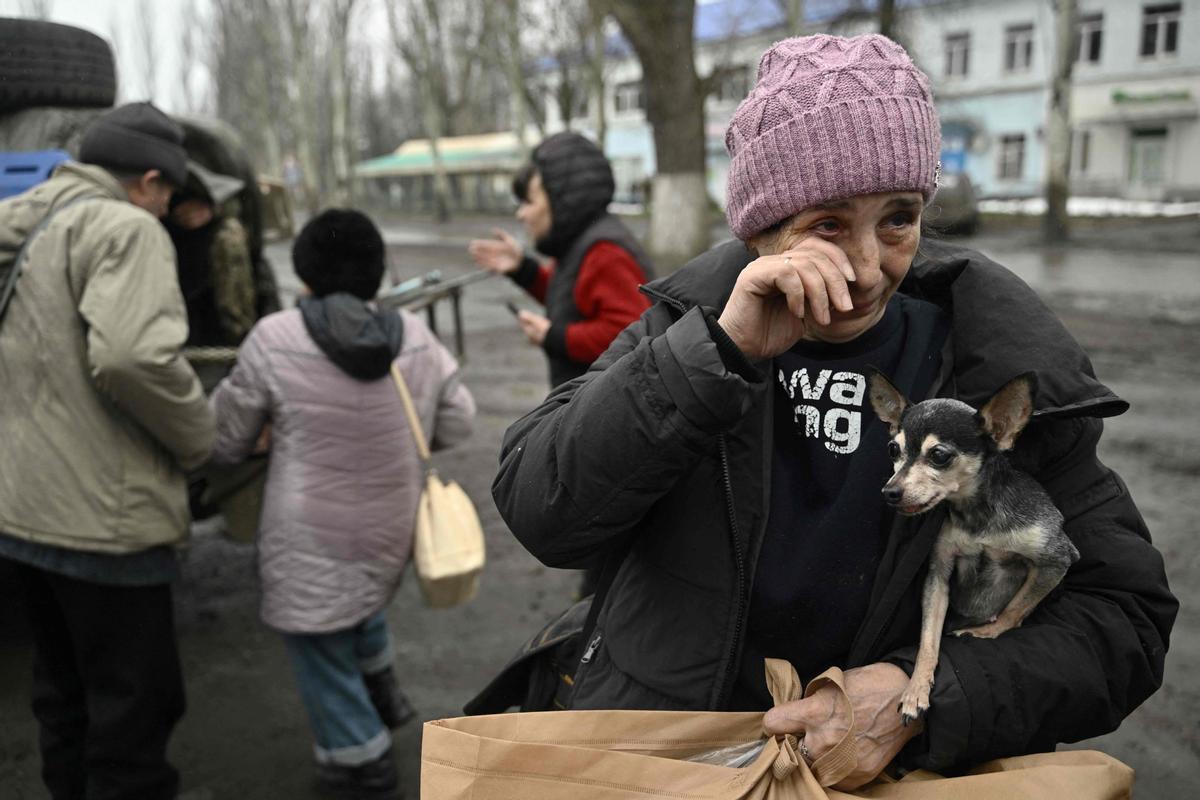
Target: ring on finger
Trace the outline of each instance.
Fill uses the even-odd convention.
[[[800,737],[799,742],[799,750],[802,757],[810,766],[814,760],[806,744],[805,737]]]

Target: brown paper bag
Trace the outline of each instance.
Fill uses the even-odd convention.
[[[898,782],[879,781],[850,793],[829,789],[856,768],[853,730],[810,768],[799,755],[793,737],[772,737],[752,765],[737,769],[681,760],[721,747],[743,744],[763,737],[761,712],[564,711],[454,718],[425,723],[423,735],[421,787],[422,800],[631,800],[635,798],[680,798],[693,800],[831,800],[874,797],[883,800],[1009,800],[1013,797],[1052,800],[1119,800],[1130,797],[1133,771],[1117,760],[1098,752],[1072,751],[1003,759],[986,763],[964,777],[946,778],[918,770]],[[777,704],[799,698],[799,680],[788,661],[767,660],[768,685]],[[834,667],[810,683],[805,696],[828,683],[842,687],[842,672]]]

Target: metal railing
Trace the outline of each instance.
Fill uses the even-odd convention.
[[[439,301],[446,300],[450,301],[455,353],[461,362],[465,359],[465,337],[462,321],[462,293],[466,286],[493,277],[493,273],[481,269],[443,282],[440,270],[435,270],[400,283],[377,296],[374,301],[382,308],[402,308],[417,313],[424,310],[429,327],[439,339],[437,307]],[[236,360],[237,349],[232,347],[188,347],[183,349],[183,356],[194,365],[232,365]]]

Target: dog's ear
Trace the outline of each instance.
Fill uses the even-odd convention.
[[[869,397],[871,404],[881,420],[888,424],[890,433],[894,435],[900,430],[900,419],[905,409],[909,406],[909,402],[899,390],[878,370],[869,366],[868,371]]]
[[[1033,372],[1028,372],[1015,377],[1002,387],[979,411],[980,424],[986,434],[992,438],[1001,451],[1010,450],[1031,416],[1033,409],[1033,398],[1036,387],[1036,378]]]

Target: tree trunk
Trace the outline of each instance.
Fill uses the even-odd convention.
[[[434,220],[440,223],[449,221],[451,216],[450,185],[440,151],[439,140],[446,132],[449,121],[445,106],[448,100],[448,89],[445,67],[440,50],[442,40],[441,23],[437,0],[424,0],[426,27],[421,33],[419,45],[424,63],[428,68],[427,75],[438,77],[437,85],[431,80],[425,81],[425,112],[424,116],[427,138],[430,144],[433,174]],[[439,94],[444,102],[439,103]]]
[[[592,47],[589,59],[590,92],[593,105],[593,117],[597,145],[604,152],[607,130],[605,64],[605,41],[603,16],[592,12],[590,16]]]
[[[895,40],[895,0],[879,0],[878,11],[878,32],[882,35]]]
[[[787,34],[790,36],[797,36],[801,35],[805,25],[804,14],[804,0],[785,0],[786,4],[786,16]]]
[[[505,41],[501,48],[503,55],[505,69],[510,91],[510,100],[513,117],[513,127],[517,137],[522,157],[527,157],[530,149],[527,139],[527,101],[523,86],[522,60],[523,54],[520,38],[519,0],[505,0],[504,27]]]
[[[310,56],[311,41],[309,20],[310,8],[309,0],[288,0],[286,8],[292,59],[291,65],[296,96],[296,101],[293,110],[293,128],[296,139],[296,153],[302,174],[301,186],[309,214],[315,214],[320,206],[314,183],[318,173],[312,142],[312,127],[316,117],[311,89],[313,73]]]
[[[347,54],[350,24],[356,0],[343,0],[330,8],[331,58],[332,69],[330,76],[332,139],[331,146],[334,177],[334,202],[339,205],[353,205],[352,177],[350,171],[350,137],[349,133],[350,101],[348,87],[348,63]]]
[[[1069,239],[1070,231],[1067,203],[1070,192],[1069,176],[1070,156],[1070,97],[1073,62],[1072,40],[1076,22],[1076,0],[1054,0],[1054,61],[1051,79],[1045,139],[1046,144],[1045,197],[1047,206],[1043,220],[1043,237],[1048,242],[1061,242]]]
[[[649,4],[636,0],[610,0],[609,8],[639,57],[642,66],[647,118],[653,129],[657,167],[652,186],[649,246],[658,261],[669,271],[708,247],[708,234],[704,121],[704,91],[695,67],[693,48],[694,0],[662,0]]]

